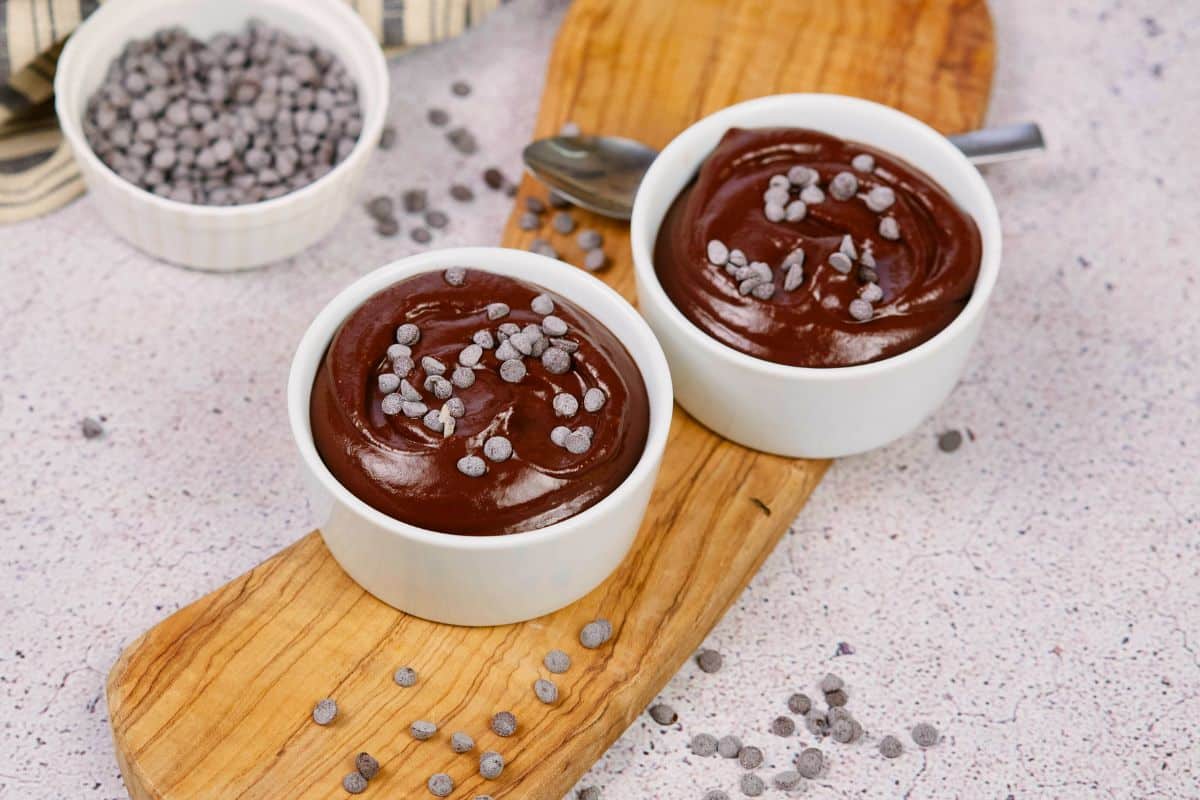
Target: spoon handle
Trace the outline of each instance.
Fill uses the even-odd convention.
[[[1030,122],[986,128],[948,137],[951,142],[966,155],[973,164],[980,165],[1011,160],[1034,154],[1045,150],[1045,144],[1039,125]]]

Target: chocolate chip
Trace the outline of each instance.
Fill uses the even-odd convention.
[[[508,305],[500,302],[496,302],[487,304],[486,313],[489,320],[496,320],[502,318],[510,313],[510,309]]]
[[[709,263],[718,266],[724,266],[729,260],[730,252],[726,245],[719,240],[714,239],[709,241],[706,247],[706,253]]]
[[[701,733],[692,737],[689,744],[692,753],[699,757],[710,757],[716,753],[718,748],[718,740],[710,734],[705,733]]]
[[[959,449],[963,441],[963,437],[961,432],[957,430],[948,430],[939,434],[937,440],[938,447],[942,452],[951,453]]]
[[[552,227],[559,233],[565,235],[572,233],[576,226],[575,220],[567,211],[562,211],[554,215],[552,222]]]
[[[603,237],[601,233],[592,229],[584,229],[577,234],[576,241],[581,249],[588,251],[601,247],[603,243]]]
[[[514,715],[508,711],[502,711],[493,715],[490,726],[494,733],[502,737],[510,737],[517,731],[517,721]]]
[[[596,387],[591,387],[585,393],[583,399],[583,406],[586,411],[594,413],[600,410],[606,402],[607,397],[603,390]]]
[[[479,767],[479,774],[486,779],[493,780],[500,776],[504,767],[504,759],[500,754],[494,751],[486,751],[480,756]]]
[[[104,436],[105,430],[101,422],[91,417],[86,417],[80,422],[81,432],[85,439],[92,440]]]
[[[797,187],[805,187],[815,184],[819,179],[819,175],[816,170],[802,165],[797,165],[788,170],[787,177],[790,184]]]
[[[825,699],[827,704],[831,707],[844,706],[848,700],[848,696],[844,690],[839,689],[834,691],[825,693]]]
[[[427,206],[427,192],[423,189],[413,189],[404,192],[401,196],[403,207],[406,213],[414,214],[423,212]]]
[[[832,692],[844,688],[844,682],[840,677],[832,673],[827,673],[820,682],[820,689],[826,693]]]
[[[591,443],[591,437],[577,429],[566,436],[563,446],[569,452],[576,455],[580,455],[590,449]]]
[[[793,719],[787,716],[779,716],[772,721],[771,728],[771,732],[776,735],[782,737],[789,737],[793,735],[795,731],[795,723]]]
[[[703,672],[711,674],[719,671],[723,664],[723,659],[720,653],[714,650],[708,649],[703,649],[698,654],[696,658],[698,666]]]
[[[475,743],[472,737],[464,732],[460,731],[454,733],[451,738],[451,748],[457,754],[464,754],[474,749]]]
[[[451,417],[457,419],[462,418],[465,414],[465,405],[461,398],[455,397],[450,397],[442,406],[443,410]]]
[[[494,190],[500,190],[508,183],[507,179],[499,169],[494,167],[490,167],[485,170],[483,174],[483,180],[488,187]]]
[[[821,203],[825,200],[825,194],[817,185],[813,184],[805,187],[800,194],[800,199],[809,206],[815,205]]]
[[[568,418],[576,415],[579,408],[579,402],[573,395],[564,392],[556,394],[553,399],[552,404],[556,416],[561,417]]]
[[[838,272],[842,274],[847,274],[851,271],[853,264],[849,257],[840,251],[830,254],[828,261],[829,265]]]
[[[730,800],[730,797],[728,793],[722,790],[714,789],[706,792],[703,796],[702,800]]]
[[[563,350],[556,347],[549,347],[542,353],[541,362],[544,368],[551,374],[560,375],[567,373],[570,369],[571,365],[571,360],[570,355]]]
[[[588,251],[585,255],[584,264],[585,269],[591,272],[596,272],[601,270],[608,266],[609,262],[607,254],[601,248],[596,248]]]
[[[562,650],[555,649],[548,652],[543,659],[543,663],[547,670],[555,674],[561,674],[565,673],[569,670],[571,663],[569,656]]]
[[[802,200],[796,200],[788,203],[784,209],[784,218],[789,222],[795,222],[803,220],[807,213],[807,206]]]
[[[840,719],[831,723],[830,733],[832,738],[839,743],[848,743],[853,739],[854,730],[851,719]]]
[[[829,191],[835,200],[842,201],[848,200],[856,194],[858,189],[858,178],[851,172],[841,171],[829,182]]]
[[[762,795],[765,790],[765,785],[762,779],[758,776],[752,773],[746,773],[741,777],[740,786],[742,793],[747,796],[754,797]]]
[[[422,422],[428,429],[436,433],[443,433],[445,429],[445,425],[438,410],[430,410],[423,418]]]
[[[810,747],[805,749],[797,756],[796,761],[797,770],[803,777],[811,779],[818,777],[824,764],[823,754],[819,749]]]
[[[436,773],[429,778],[427,782],[427,787],[430,793],[438,797],[448,797],[454,790],[454,782],[450,775],[443,773]]]
[[[513,453],[513,446],[508,438],[501,436],[491,436],[484,443],[483,450],[485,457],[492,462],[503,462],[509,459]]]
[[[530,304],[530,308],[537,314],[544,316],[553,314],[555,307],[553,299],[548,295],[543,293],[534,297]]]
[[[537,679],[533,686],[534,692],[539,701],[548,705],[557,702],[558,696],[558,690],[556,685],[551,681],[547,679]]]
[[[795,693],[788,698],[787,703],[788,708],[795,714],[806,715],[812,709],[812,704],[810,699],[806,694],[800,693]]]
[[[805,716],[805,725],[809,732],[818,737],[823,737],[828,734],[829,724],[826,714],[813,707]]]
[[[448,215],[441,211],[437,210],[429,210],[424,217],[425,221],[431,228],[440,229],[446,227],[449,221]]]
[[[459,472],[471,478],[477,478],[482,476],[487,472],[487,468],[483,459],[477,456],[468,455],[459,459],[456,465]]]
[[[418,676],[416,672],[412,667],[404,666],[397,669],[393,676],[394,682],[401,687],[409,688],[417,684]]]
[[[393,217],[394,213],[394,203],[390,197],[381,195],[373,198],[367,203],[366,207],[369,214],[378,220],[389,219]]]
[[[496,343],[492,333],[486,329],[482,329],[472,334],[472,342],[478,345],[485,350],[494,348]]]
[[[356,767],[359,774],[368,781],[374,778],[378,773],[380,769],[380,765],[377,759],[365,752],[361,752],[356,756],[355,763]]]
[[[804,274],[802,267],[798,264],[792,264],[787,267],[784,279],[783,286],[784,291],[791,292],[800,286],[803,282]]]
[[[551,442],[560,447],[565,447],[566,438],[570,435],[571,431],[567,426],[557,426],[551,430],[550,436]]]
[[[857,321],[863,322],[868,321],[872,318],[874,313],[872,304],[861,298],[856,298],[850,302],[848,309],[850,316]]]
[[[912,739],[919,747],[924,748],[932,747],[938,743],[940,737],[936,728],[932,725],[928,723],[920,723],[912,728],[911,733]]]
[[[338,709],[336,702],[330,698],[326,698],[321,700],[315,705],[312,713],[312,717],[315,723],[319,725],[326,726],[333,722],[337,715]]]
[[[474,192],[467,186],[460,184],[452,184],[449,190],[450,197],[459,202],[469,202],[474,200]]]
[[[417,389],[406,379],[402,379],[399,387],[401,399],[410,402],[420,402],[422,398]]]
[[[430,231],[423,227],[417,227],[410,231],[410,236],[415,243],[422,244],[428,244],[432,239],[432,235]]]
[[[866,204],[870,210],[876,213],[880,213],[888,209],[894,204],[895,198],[894,190],[887,186],[876,186],[869,191],[865,199]]]
[[[413,722],[410,726],[410,733],[414,739],[424,741],[433,737],[437,731],[437,725],[431,722],[421,720]]]
[[[879,302],[883,297],[883,291],[876,283],[869,283],[860,289],[860,297],[865,301],[872,304]]]
[[[887,735],[880,741],[878,746],[880,752],[885,758],[892,759],[899,757],[903,752],[903,745],[899,739],[892,735]]]
[[[401,410],[406,417],[415,419],[424,416],[429,410],[424,402],[416,401],[403,401],[401,404]]]
[[[389,238],[398,234],[400,227],[398,221],[394,218],[378,219],[375,226],[376,233],[383,237]]]
[[[789,791],[796,788],[800,784],[802,777],[797,771],[791,770],[778,773],[774,776],[772,780],[773,785],[777,788],[785,791]]]
[[[521,230],[530,231],[537,230],[541,225],[541,217],[535,213],[529,212],[523,212],[518,219],[518,225]]]
[[[878,230],[879,234],[885,239],[890,240],[898,240],[900,236],[899,226],[895,218],[891,216],[886,216],[881,219],[879,223]]]
[[[431,108],[427,113],[427,119],[433,126],[441,127],[447,124],[449,120],[449,115],[445,110],[438,108]]]
[[[717,752],[722,758],[731,759],[737,758],[742,748],[742,742],[736,737],[731,735],[727,735],[718,740]]]
[[[661,703],[651,706],[648,710],[648,714],[657,724],[665,726],[675,724],[678,720],[678,715],[672,707],[666,704]]]
[[[612,632],[611,624],[606,620],[600,619],[589,623],[582,628],[579,636],[580,642],[586,649],[596,649],[603,645],[611,638]]]
[[[368,780],[357,771],[345,775],[343,779],[342,785],[345,791],[351,794],[359,794],[365,791],[368,785]]]
[[[500,366],[499,373],[503,380],[510,383],[518,383],[526,376],[527,369],[522,361],[517,359],[505,360]]]
[[[478,144],[473,134],[467,128],[459,127],[447,131],[446,138],[455,149],[462,154],[467,155],[471,155],[478,151]]]
[[[858,276],[859,280],[865,283],[877,283],[879,278],[877,271],[869,266],[863,264],[858,271]],[[867,254],[864,253],[864,259]]]
[[[461,97],[468,96],[472,90],[470,84],[465,81],[456,81],[451,85],[451,89],[454,95]]]
[[[863,153],[853,157],[851,161],[851,165],[855,170],[866,173],[873,172],[875,165],[875,158],[869,154]]]
[[[753,746],[744,746],[738,754],[738,760],[741,767],[747,770],[753,770],[761,766],[764,761],[764,756],[763,752],[760,748]]]

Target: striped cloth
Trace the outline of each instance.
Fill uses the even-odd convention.
[[[37,216],[60,207],[84,192],[83,180],[58,129],[53,106],[52,87],[56,61],[67,36],[98,6],[99,0],[0,0],[0,224]],[[389,52],[453,37],[477,22],[504,0],[346,0],[361,16]]]

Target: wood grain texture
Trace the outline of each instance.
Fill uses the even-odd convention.
[[[621,733],[694,650],[765,559],[817,483],[827,464],[764,456],[722,441],[677,409],[661,473],[645,524],[631,553],[617,573],[588,597],[555,614],[520,625],[481,629],[445,627],[398,613],[361,591],[338,567],[315,532],[250,572],[167,619],[131,645],[111,671],[107,696],[119,762],[134,800],[201,798],[325,798],[345,796],[338,786],[360,749],[375,753],[384,766],[364,797],[426,798],[425,780],[436,771],[453,775],[458,799],[485,793],[512,800],[557,800]],[[860,95],[899,107],[950,133],[981,123],[992,73],[991,24],[983,2],[768,0],[575,0],[552,56],[536,133],[547,136],[572,119],[585,129],[640,138],[660,147],[693,120],[738,100],[775,92],[815,90]],[[615,264],[603,277],[633,300],[626,227],[577,212],[581,225],[602,230]],[[557,677],[561,698],[552,708],[535,701],[531,689],[546,650],[564,648],[575,662],[569,674]],[[480,748],[502,751],[509,764],[499,781],[485,782],[476,773],[477,754],[455,757],[447,742],[455,729],[472,733]],[[582,624],[601,615],[614,621],[614,641],[597,651],[583,650],[576,637]],[[517,736],[501,740],[486,728],[492,712],[512,709],[521,724]],[[342,711],[333,726],[318,728],[308,716],[316,699],[334,696]],[[432,742],[416,743],[406,729],[416,719],[434,720],[443,728]],[[391,672],[402,663],[416,667],[423,680],[407,691],[392,684]],[[505,245],[526,247],[534,235],[517,229],[515,209],[504,236]],[[571,237],[551,237],[568,261],[582,256]],[[519,196],[543,193],[526,179]]]

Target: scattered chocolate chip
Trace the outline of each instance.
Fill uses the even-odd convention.
[[[828,259],[829,265],[838,272],[842,274],[847,274],[851,271],[853,264],[849,257],[839,251],[831,254]]]
[[[554,215],[552,222],[552,226],[559,234],[567,235],[573,232],[576,226],[574,218],[567,211],[562,211]]]
[[[877,283],[879,277],[877,272],[875,269],[864,264],[859,267],[858,274],[859,280],[865,283]]]
[[[829,724],[826,714],[818,709],[812,708],[805,716],[805,725],[809,732],[818,737],[823,737],[828,734]]]
[[[710,757],[718,752],[718,740],[710,734],[704,733],[700,733],[692,737],[689,744],[690,749],[693,754],[699,757]]]
[[[508,438],[501,436],[492,436],[485,441],[483,448],[484,455],[489,460],[497,463],[505,461],[510,458],[513,452],[513,446]]]
[[[486,311],[487,319],[494,321],[508,315],[510,311],[509,305],[499,302],[487,304]]]
[[[729,260],[730,252],[727,246],[719,240],[713,239],[708,242],[706,248],[706,255],[709,262],[715,266],[724,266]]]
[[[812,706],[811,700],[805,693],[795,693],[788,698],[787,703],[789,710],[796,714],[805,715],[811,710]]]
[[[844,681],[838,676],[828,672],[821,680],[820,685],[821,690],[826,693],[832,692],[844,688]]]
[[[652,706],[648,709],[649,716],[657,723],[664,726],[675,724],[678,720],[678,715],[670,705],[660,703]]]
[[[527,373],[527,369],[524,363],[518,359],[509,359],[502,362],[499,369],[500,377],[505,381],[511,383],[518,383],[524,378]]]
[[[698,665],[703,672],[708,673],[715,673],[719,671],[723,664],[723,658],[719,652],[709,649],[703,649],[698,654],[696,658]]]
[[[401,196],[403,207],[406,213],[414,214],[423,212],[427,206],[427,192],[423,189],[412,189],[404,192]]]
[[[591,272],[596,272],[601,270],[608,266],[609,260],[606,252],[598,247],[587,252],[584,259],[584,268]]]
[[[553,443],[560,447],[565,447],[566,438],[571,434],[571,430],[565,426],[557,426],[550,432],[550,438]]]
[[[736,737],[731,735],[727,735],[718,740],[717,752],[722,758],[731,759],[737,758],[742,748],[742,742]]]
[[[502,737],[510,737],[517,731],[517,721],[515,716],[509,711],[502,711],[493,715],[490,725],[493,732]]]
[[[529,212],[523,212],[518,218],[518,225],[521,230],[530,231],[537,230],[541,225],[541,217],[535,213]]]
[[[903,752],[903,745],[899,739],[892,735],[886,735],[879,743],[879,751],[885,758],[892,759],[899,757]]]
[[[431,776],[428,780],[427,787],[431,794],[438,797],[447,797],[454,791],[454,783],[452,777],[445,773],[438,773]]]
[[[338,709],[336,702],[328,697],[319,701],[315,706],[312,713],[312,717],[315,723],[323,726],[328,725],[333,722],[337,715]]]
[[[730,797],[727,792],[717,789],[706,791],[702,799],[703,800],[730,800]]]
[[[456,466],[459,472],[471,478],[477,478],[483,476],[487,471],[487,467],[483,459],[477,456],[468,455],[461,458],[457,461]]]
[[[849,303],[848,310],[851,317],[857,321],[862,322],[868,321],[872,318],[874,313],[873,306],[867,300],[860,298],[856,298]]]
[[[417,227],[410,231],[410,236],[415,243],[422,244],[428,244],[432,239],[432,235],[430,231],[423,227]]]
[[[392,218],[394,214],[394,204],[392,198],[382,195],[373,198],[365,205],[369,215],[379,220]]]
[[[816,778],[820,773],[823,767],[824,761],[823,753],[819,749],[810,747],[802,751],[796,758],[796,764],[797,770],[803,777],[811,779]]]
[[[105,429],[101,422],[92,417],[85,417],[80,424],[82,434],[84,438],[90,440],[98,438],[104,435]]]
[[[400,227],[399,222],[393,217],[382,219],[376,221],[375,229],[377,234],[383,237],[388,238],[395,236],[399,233]]]
[[[342,785],[345,791],[351,794],[359,794],[365,791],[368,785],[368,780],[357,771],[348,774],[343,778]]]
[[[493,780],[500,776],[504,767],[504,759],[500,754],[494,751],[487,751],[480,755],[479,768],[479,774],[486,779]]]
[[[827,704],[832,707],[844,706],[848,700],[848,697],[845,691],[840,689],[835,691],[825,693],[825,699]]]
[[[576,242],[582,250],[589,251],[601,247],[603,243],[603,237],[601,233],[592,229],[584,229],[579,232],[576,237]]]
[[[789,737],[793,735],[795,731],[795,721],[790,717],[781,715],[773,720],[771,726],[771,732],[778,736],[785,737]]]
[[[747,796],[754,797],[762,795],[765,790],[765,785],[762,779],[758,776],[752,773],[746,773],[741,777],[740,786],[742,793]]]
[[[431,108],[427,113],[427,119],[433,126],[441,127],[447,124],[450,118],[448,112],[439,108]]]
[[[851,165],[855,170],[866,173],[870,173],[874,170],[875,164],[875,158],[869,154],[863,153],[853,157],[851,161]]]
[[[911,733],[912,738],[915,743],[922,748],[927,748],[932,747],[938,743],[939,739],[939,734],[936,728],[932,725],[928,723],[920,723],[912,728]]]
[[[452,83],[451,88],[453,94],[460,97],[464,97],[470,95],[472,90],[470,84],[465,81],[459,80]]]
[[[449,221],[448,215],[439,210],[429,210],[424,217],[425,221],[431,228],[440,229],[446,227]]]
[[[365,752],[360,752],[356,757],[355,764],[359,774],[364,778],[369,781],[377,775],[380,769],[380,765],[377,759]]]
[[[612,625],[607,619],[599,619],[585,625],[581,630],[579,637],[581,644],[588,649],[597,649],[606,643],[612,637]]]
[[[957,450],[963,442],[963,437],[960,431],[951,429],[943,432],[938,435],[937,444],[940,450],[947,453],[951,453]]]
[[[563,446],[569,452],[575,455],[579,455],[590,449],[591,443],[591,437],[578,428],[566,436]]]
[[[536,680],[533,686],[534,692],[539,701],[545,704],[552,704],[556,702],[558,698],[558,688],[553,682],[547,679],[541,678]]]
[[[571,663],[569,656],[562,650],[555,649],[548,652],[543,659],[543,663],[547,670],[555,674],[561,674],[565,673],[569,670]]]
[[[453,751],[458,754],[464,754],[474,749],[475,743],[472,737],[465,732],[459,731],[451,735],[451,746]]]
[[[841,171],[829,182],[829,193],[835,200],[842,201],[848,200],[856,194],[858,189],[858,178],[851,172]]]
[[[884,239],[891,240],[898,240],[900,236],[899,226],[895,218],[891,216],[886,216],[881,219],[878,227],[878,232]]]
[[[860,296],[865,302],[873,304],[883,299],[883,292],[880,286],[875,283],[867,283],[860,291]]]
[[[460,184],[452,184],[449,190],[450,196],[455,200],[459,202],[469,202],[474,200],[474,192],[467,186]]]
[[[490,167],[485,170],[483,174],[483,180],[488,187],[494,190],[500,190],[505,187],[508,183],[507,179],[501,171],[495,167]]]
[[[431,738],[437,733],[437,724],[427,721],[419,720],[414,722],[410,726],[410,732],[413,738],[423,742]]]
[[[831,726],[840,720],[849,720],[852,718],[850,712],[843,706],[837,706],[827,709],[826,718]]]
[[[395,683],[402,687],[409,688],[417,684],[418,676],[413,667],[403,666],[396,670],[393,676]]]
[[[848,743],[853,739],[854,730],[852,720],[848,719],[839,719],[832,723],[830,730],[831,737],[836,741],[840,743]]]
[[[452,146],[459,152],[464,155],[471,155],[478,151],[478,145],[474,136],[470,131],[463,127],[457,127],[447,132],[446,137]]]
[[[378,145],[381,150],[390,150],[395,143],[396,135],[396,131],[395,127],[389,124],[384,126],[381,133]]]
[[[800,784],[802,777],[797,771],[791,770],[778,773],[774,776],[772,780],[773,785],[777,788],[785,791],[789,791],[796,788]]]
[[[764,761],[764,754],[760,748],[753,746],[745,746],[740,751],[738,755],[738,760],[741,767],[747,770],[753,770],[761,766]]]
[[[865,203],[870,210],[876,213],[881,213],[891,207],[895,201],[895,195],[894,190],[887,186],[876,186],[869,191],[865,199]]]
[[[825,199],[825,193],[817,185],[813,184],[805,187],[801,192],[800,196],[800,200],[806,203],[807,207],[823,203]]]

